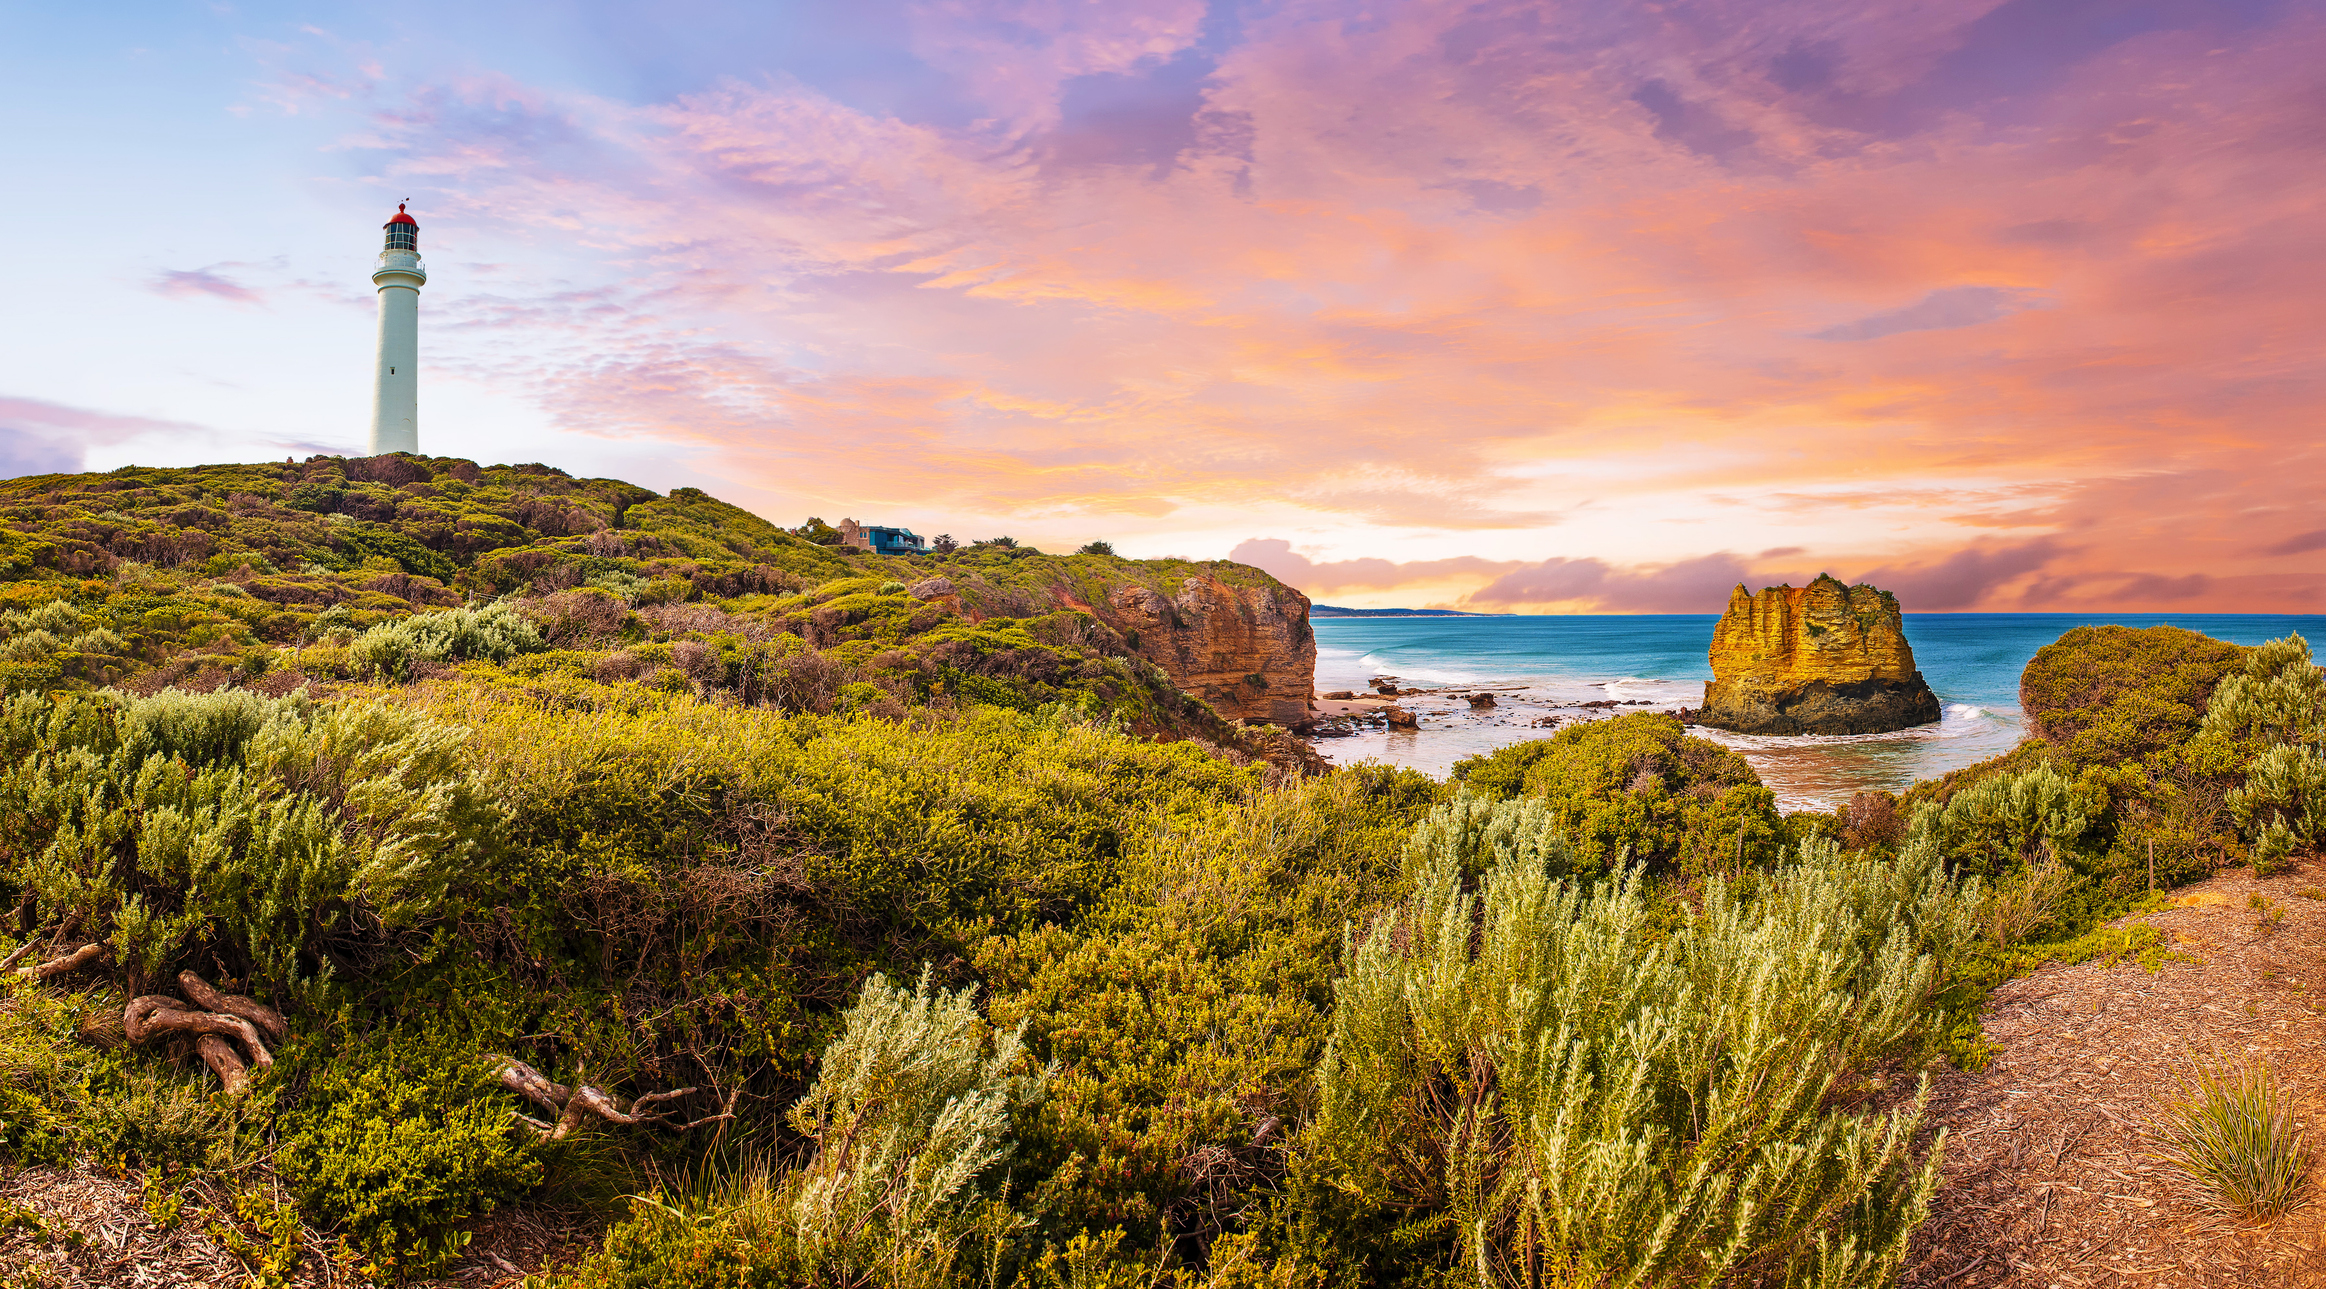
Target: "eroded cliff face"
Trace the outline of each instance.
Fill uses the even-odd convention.
[[[1170,674],[1182,690],[1203,699],[1224,717],[1293,726],[1308,720],[1317,649],[1309,618],[1310,601],[1301,593],[1276,582],[1240,585],[1200,572],[1185,579],[1173,596],[1139,583],[1118,586],[1091,610],[1132,643],[1135,650]]]
[[[1867,585],[1848,586],[1823,574],[1807,587],[1773,586],[1754,596],[1738,585],[1715,632],[1709,655],[1715,679],[1707,684],[1704,705],[1694,718],[1703,724],[1752,734],[1826,734],[1886,732],[1939,720],[1939,703],[1916,669],[1895,596]]]

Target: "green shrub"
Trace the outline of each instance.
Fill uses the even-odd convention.
[[[574,1289],[735,1289],[777,1285],[845,1289],[927,1289],[978,1281],[963,1264],[963,1244],[982,1234],[990,1264],[993,1242],[1023,1225],[980,1181],[1011,1156],[1010,1114],[1038,1102],[1053,1071],[1020,1072],[1026,1057],[1017,1034],[991,1035],[973,1006],[973,990],[932,990],[927,972],[910,992],[874,975],[846,1016],[842,1033],[825,1052],[816,1082],[787,1117],[812,1147],[800,1168],[778,1178],[757,1164],[692,1197],[660,1196],[637,1203],[632,1218],[611,1231],[602,1251],[575,1271]]]
[[[1612,871],[1628,856],[1663,871],[1697,875],[1768,864],[1777,858],[1783,827],[1773,796],[1739,755],[1711,741],[1690,737],[1677,719],[1664,713],[1639,713],[1571,725],[1552,736],[1456,762],[1451,777],[1492,800],[1526,796],[1544,799],[1579,870]]]
[[[214,1095],[216,1081],[206,1070],[156,1069],[140,1061],[93,1081],[92,1093],[78,1130],[81,1141],[101,1160],[119,1166],[132,1166],[168,1172],[202,1165],[226,1132],[228,1115]]]
[[[932,992],[927,971],[911,993],[874,975],[847,1016],[843,1033],[824,1054],[816,1083],[787,1118],[815,1147],[807,1163],[786,1181],[782,1192],[802,1269],[810,1279],[828,1283],[943,1284],[975,1214],[973,1183],[1014,1151],[1008,1128],[1012,1111],[1038,1102],[1053,1071],[1019,1074],[1024,1052],[1020,1034],[995,1035],[990,1047],[970,989]]]
[[[11,972],[0,976],[0,1157],[17,1164],[56,1164],[68,1159],[89,1109],[89,1053],[72,1039],[75,1008],[67,999],[33,984],[29,979]]]
[[[2220,682],[2204,718],[2206,735],[2255,751],[2243,783],[2228,795],[2227,804],[2242,833],[2252,841],[2257,871],[2264,872],[2296,850],[2313,847],[2326,832],[2326,673],[2313,664],[2307,642],[2297,634],[2253,649],[2243,671]]]
[[[2076,627],[2036,652],[2021,675],[2020,698],[2031,736],[2052,745],[2073,768],[2117,765],[2179,746],[2196,733],[2216,684],[2238,668],[2247,650],[2185,629],[2163,625],[2142,629],[2109,625]]]
[[[414,576],[424,576],[449,584],[458,576],[459,568],[456,562],[404,533],[373,525],[350,525],[343,534],[343,540],[358,560],[367,556],[391,558],[402,572]]]
[[[992,991],[991,1015],[997,1026],[1025,1025],[1029,1047],[1061,1068],[1037,1114],[1020,1126],[1019,1172],[1046,1239],[1063,1246],[1088,1231],[1124,1230],[1127,1237],[1106,1247],[1128,1268],[1150,1266],[1175,1243],[1191,1252],[1243,1224],[1255,1200],[1256,1133],[1279,1145],[1329,1031],[1332,981],[1340,971],[1341,928],[1376,905],[1396,885],[1405,833],[1439,797],[1439,785],[1413,772],[1373,766],[1286,784],[1254,798],[1174,820],[1128,837],[1120,877],[1082,918],[981,942],[974,961]],[[1155,1247],[1167,1219],[1176,1240]]]
[[[465,1246],[468,1234],[455,1228],[529,1189],[540,1177],[540,1163],[513,1123],[489,1061],[432,1035],[390,1033],[285,1054],[302,1082],[282,1116],[276,1168],[312,1219],[340,1229],[350,1246],[379,1273],[399,1279],[434,1274]]]
[[[1909,841],[1927,841],[1957,869],[1995,878],[2050,855],[2087,857],[2109,806],[2108,791],[2089,779],[2070,778],[2045,763],[2019,774],[1990,774],[1955,794],[1942,805],[1927,802],[1916,811],[1908,832]]]
[[[990,709],[908,725],[856,718],[778,715],[675,698],[635,712],[562,712],[475,692],[443,695],[437,710],[475,729],[480,761],[493,775],[486,792],[512,812],[506,837],[520,867],[519,884],[551,907],[567,884],[636,883],[665,892],[684,870],[717,856],[781,856],[801,880],[851,916],[971,943],[990,930],[1070,914],[1110,882],[1126,830],[1145,825],[1147,810],[1190,811],[1206,800],[1242,797],[1257,787],[1260,775],[1207,756],[1189,744],[1150,744],[1107,728]],[[590,936],[560,908],[561,935]]]
[[[2171,627],[2074,629],[2037,653],[2021,682],[2032,735],[2009,753],[1913,786],[1900,802],[1908,817],[1949,851],[1951,861],[1991,875],[2003,895],[2037,895],[2055,858],[2074,879],[2057,896],[2048,924],[2029,928],[2072,939],[2122,911],[2146,891],[2196,879],[2239,857],[2241,832],[2259,863],[2304,844],[2296,803],[2310,799],[2315,766],[2284,752],[2269,758],[2269,710],[2299,701],[2300,647],[2288,640],[2249,650]]]
[[[349,644],[350,657],[365,674],[393,682],[408,679],[415,664],[478,660],[501,661],[519,653],[535,652],[547,648],[534,622],[506,603],[495,602],[480,609],[463,608],[421,614],[372,627]]]
[[[1338,989],[1331,1042],[1317,1074],[1318,1112],[1301,1140],[1320,1195],[1307,1217],[1326,1238],[1319,1263],[1370,1248],[1377,1283],[1710,1284],[1744,1280],[1842,1286],[1878,1283],[1898,1266],[1937,1182],[1936,1153],[1916,1158],[1922,1099],[1891,1115],[1859,1117],[1834,1108],[1836,1093],[1863,1087],[1882,1057],[1921,1050],[1939,1017],[1929,1004],[1948,960],[1969,940],[1978,892],[1949,882],[1932,847],[1912,846],[1897,860],[1843,859],[1826,843],[1766,877],[1760,897],[1743,901],[1719,878],[1706,883],[1702,912],[1658,937],[1636,871],[1585,888],[1551,876],[1554,841],[1495,828],[1422,830],[1411,854],[1412,898],[1365,934]],[[1484,867],[1479,891],[1466,891],[1462,873]]]
[[[143,699],[118,694],[17,697],[0,704],[0,809],[19,844],[0,855],[0,879],[35,905],[46,925],[70,922],[81,936],[108,941],[134,992],[199,952],[274,992],[330,975],[330,945],[344,952],[444,914],[452,881],[466,875],[496,815],[465,760],[465,732],[388,702],[318,704],[302,698],[268,699],[234,689],[199,695],[167,690]]]

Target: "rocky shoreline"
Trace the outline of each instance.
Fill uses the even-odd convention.
[[[1518,685],[1423,688],[1400,685],[1398,676],[1372,677],[1370,691],[1337,690],[1317,693],[1309,720],[1294,731],[1312,741],[1348,737],[1370,730],[1419,730],[1421,716],[1456,716],[1464,713],[1495,724],[1520,725],[1547,730],[1612,709],[1657,708],[1678,713],[1672,704],[1643,699],[1605,699],[1558,703],[1531,701],[1511,703],[1504,696],[1526,694],[1531,686]]]

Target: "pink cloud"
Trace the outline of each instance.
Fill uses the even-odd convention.
[[[213,265],[206,268],[190,270],[164,270],[153,278],[150,288],[159,294],[175,297],[212,297],[238,304],[264,305],[263,294],[215,271],[226,265]]]
[[[926,0],[911,6],[911,49],[928,63],[955,73],[994,115],[993,119],[1014,132],[1058,124],[1061,87],[1076,77],[1124,73],[1169,58],[1192,43],[1200,31],[1207,7],[1203,0],[1112,0],[1105,4],[1065,0]]]
[[[1495,561],[1472,556],[1430,561],[1396,562],[1377,558],[1316,562],[1296,553],[1289,542],[1279,539],[1249,539],[1230,550],[1228,558],[1258,567],[1312,596],[1350,590],[1389,590],[1455,578],[1470,579],[1492,576],[1519,567],[1518,561]]]
[[[1960,549],[1933,560],[1904,565],[1884,564],[1866,571],[1854,578],[1897,593],[1902,601],[1920,611],[1955,611],[1994,601],[2001,586],[2049,566],[2064,553],[2057,542],[2047,538],[2018,544],[1982,543]],[[2127,579],[2144,587],[2134,598],[2155,600],[2154,588],[2166,583],[2152,575],[2140,575]]]
[[[208,436],[207,429],[185,423],[105,413],[33,399],[0,395],[0,478],[82,470],[87,447],[115,445],[151,435]]]
[[[433,317],[463,335],[465,375],[530,390],[568,428],[689,443],[762,488],[1004,515],[1065,510],[1145,515],[1265,505],[1305,511],[1384,557],[1306,564],[1319,586],[1399,586],[1403,536],[1461,528],[1560,532],[1564,560],[1414,573],[1472,580],[1481,605],[1577,601],[1663,612],[1758,564],[1718,552],[1647,563],[1578,525],[1649,497],[1723,498],[1720,545],[1889,577],[1925,608],[2059,603],[2255,607],[2309,593],[2302,536],[2321,528],[2314,427],[2326,387],[2313,356],[2326,280],[2313,214],[2326,188],[2313,68],[2326,53],[2326,16],[2165,0],[2110,18],[2095,7],[1893,0],[1641,5],[1417,3],[1368,11],[1304,0],[1243,14],[1231,40],[1207,32],[1197,4],[1107,5],[918,5],[904,41],[977,105],[964,122],[872,111],[777,76],[634,105],[480,77],[420,87],[369,121],[374,140],[494,262],[543,264],[531,285],[498,273],[493,295],[432,294]],[[1843,541],[1796,531],[1843,508],[1914,515]]]

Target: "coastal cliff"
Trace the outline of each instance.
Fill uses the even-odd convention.
[[[958,561],[945,567],[948,575],[913,585],[914,597],[976,625],[998,618],[1030,619],[1065,611],[1083,619],[1071,642],[1104,654],[1139,657],[1159,667],[1180,691],[1205,703],[1226,720],[1294,726],[1308,721],[1317,651],[1306,596],[1252,567],[1226,562],[1137,561],[1108,557],[1015,556],[972,572]]]
[[[1807,587],[1773,586],[1754,596],[1739,584],[1715,630],[1709,654],[1715,679],[1707,683],[1703,708],[1692,715],[1698,723],[1746,734],[1851,734],[1887,732],[1936,721],[1941,716],[1937,699],[1916,668],[1895,596],[1868,585],[1849,586],[1823,574]]]
[[[1307,721],[1317,650],[1305,595],[1271,579],[1232,582],[1214,574],[1196,573],[1182,579],[1176,593],[1167,597],[1154,587],[1136,584],[1117,587],[1106,599],[1101,617],[1136,645],[1137,652],[1168,672],[1183,691],[1201,698],[1228,719],[1255,719],[1288,726]]]

